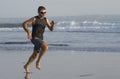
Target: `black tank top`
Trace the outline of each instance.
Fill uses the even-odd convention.
[[[42,19],[39,18],[39,16],[35,16],[36,20],[35,23],[32,24],[32,38],[35,39],[33,38],[37,37],[42,40],[43,40],[43,35],[47,22],[46,21],[46,17]]]

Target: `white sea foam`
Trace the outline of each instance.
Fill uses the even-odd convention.
[[[102,30],[108,31],[117,30],[117,32],[119,28],[120,30],[120,25],[119,27],[120,24],[118,23],[104,23],[96,21],[85,21],[81,22],[71,21],[60,21],[56,23],[55,26],[55,31],[78,31],[76,32],[81,31],[87,31],[85,32],[90,31],[104,31]],[[22,26],[18,27],[9,27],[9,24],[8,27],[2,27],[1,26],[0,31],[23,31],[23,30]],[[46,30],[48,30],[47,28]],[[31,27],[30,28],[31,30]]]
[[[0,31],[23,31],[23,28],[19,27],[14,28],[16,27],[12,28],[0,28]]]

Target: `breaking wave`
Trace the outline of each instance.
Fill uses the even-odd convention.
[[[62,31],[67,32],[120,32],[120,16],[82,16],[78,17],[66,17],[62,18],[64,17],[58,18],[60,17],[54,18],[55,24],[55,31],[58,32],[64,32]],[[12,23],[14,22],[10,23],[1,23],[0,21],[0,31],[24,31],[22,27],[22,23],[16,23],[18,22],[14,23],[16,22]],[[48,31],[48,29],[45,30]],[[31,25],[30,28],[31,30]]]

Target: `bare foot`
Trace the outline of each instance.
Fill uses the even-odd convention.
[[[24,70],[25,68],[26,73],[30,73],[29,67],[26,65],[24,65]]]
[[[36,68],[40,70],[40,63],[36,63]]]
[[[30,79],[30,73],[26,73],[25,78],[26,79]]]

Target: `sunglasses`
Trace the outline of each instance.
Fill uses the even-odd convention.
[[[39,12],[42,14],[46,14],[46,12]]]

